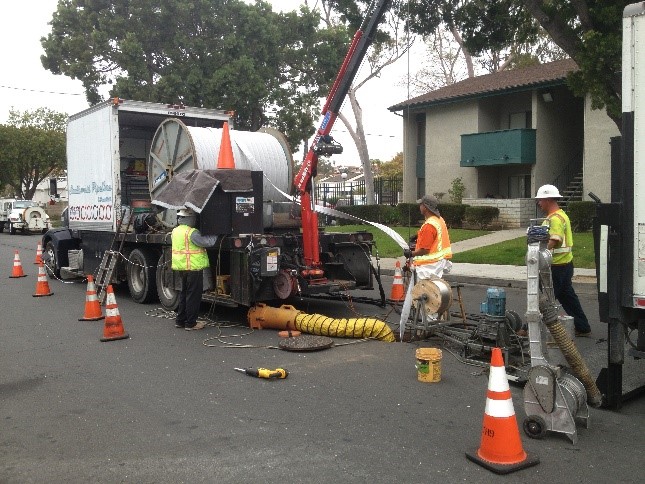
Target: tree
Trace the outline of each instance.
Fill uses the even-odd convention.
[[[463,34],[466,46],[474,56],[488,50],[499,50],[512,45],[535,44],[539,36],[539,26],[543,28],[557,45],[576,62],[580,70],[568,76],[568,84],[577,96],[590,95],[593,109],[605,108],[607,113],[621,130],[621,88],[620,83],[621,57],[622,9],[633,0],[584,0],[566,1],[538,0],[410,0],[414,18],[421,21],[416,28],[417,33],[430,34],[437,26],[431,22],[423,23],[424,12],[447,12]]]
[[[186,105],[234,110],[236,127],[254,131],[267,124],[272,124],[285,132],[293,147],[313,134],[313,99],[330,80],[338,58],[343,55],[339,49],[341,34],[333,31],[318,32],[319,16],[307,8],[285,14],[274,13],[268,3],[259,0],[251,6],[239,0],[166,0],[162,2],[150,0],[68,0],[60,3],[51,21],[52,32],[41,40],[45,53],[41,58],[43,66],[54,73],[82,80],[90,104],[100,102],[99,87],[111,84],[110,95],[152,102],[182,102]]]
[[[383,70],[393,64],[405,54],[411,45],[409,39],[403,35],[401,18],[393,14],[388,14],[383,27],[375,35],[370,53],[366,57],[368,71],[362,79],[355,79],[347,94],[353,117],[351,121],[343,112],[339,113],[337,118],[342,121],[356,146],[364,174],[367,204],[375,204],[374,187],[374,179],[369,156],[369,150],[364,129],[362,109],[357,94],[361,87],[371,80],[380,76]],[[339,21],[347,25],[347,31],[353,34],[360,26],[365,16],[369,14],[367,7],[371,5],[371,0],[322,0],[321,4],[325,14],[322,19],[330,26],[336,25]],[[404,2],[393,0],[391,12],[399,12],[403,7]],[[337,13],[337,18],[332,17],[333,12]]]
[[[390,161],[381,163],[380,162],[379,173],[380,176],[389,178],[396,177],[402,177],[403,173],[403,153],[399,151]]]
[[[29,199],[33,198],[37,185],[51,174],[57,174],[63,170],[65,165],[65,125],[66,115],[43,107],[31,112],[10,111],[8,125],[0,125],[0,158],[3,168],[0,178],[2,186],[9,185],[17,198]]]

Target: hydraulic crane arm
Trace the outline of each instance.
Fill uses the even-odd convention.
[[[342,147],[334,142],[329,135],[332,129],[343,102],[360,67],[366,53],[373,40],[381,20],[391,4],[391,0],[375,0],[371,6],[371,12],[367,14],[362,24],[355,34],[322,111],[323,118],[311,144],[301,168],[293,181],[301,200],[301,206],[304,254],[305,262],[308,266],[319,266],[318,216],[313,208],[312,183],[317,171],[318,155],[332,154],[342,152]]]

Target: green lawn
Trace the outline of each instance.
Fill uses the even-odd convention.
[[[456,254],[453,255],[452,261],[460,263],[478,263],[502,265],[525,265],[525,257],[527,248],[526,237],[522,237],[493,245]],[[574,266],[581,268],[595,268],[593,237],[592,232],[586,232],[582,233],[574,233],[574,245],[573,249],[574,259]]]
[[[452,261],[459,263],[477,263],[501,265],[516,265],[521,266],[525,265],[525,257],[527,249],[526,237],[520,238],[481,248],[459,253],[453,255]],[[379,256],[383,258],[402,257],[402,252],[399,246],[384,232],[371,226],[361,225],[346,225],[342,226],[326,227],[328,232],[352,232],[363,230],[372,233],[376,242]],[[591,231],[581,233],[574,233],[574,263],[576,267],[595,269],[593,237]],[[489,231],[458,229],[450,229],[450,238],[453,243],[487,234]],[[419,227],[391,227],[406,240],[417,233]]]
[[[341,226],[335,226],[327,227],[325,231],[332,232],[355,232],[360,230],[369,232],[373,234],[379,256],[383,258],[402,257],[402,250],[386,233],[374,227],[367,225],[345,225]],[[476,237],[490,233],[489,231],[477,230],[455,229],[449,231],[451,242],[456,242]],[[407,241],[412,236],[417,234],[419,227],[390,227],[394,230]]]

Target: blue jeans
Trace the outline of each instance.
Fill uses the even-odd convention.
[[[573,317],[575,329],[585,333],[591,331],[590,325],[582,308],[578,297],[574,290],[572,283],[574,269],[573,262],[561,265],[552,265],[551,270],[555,297],[560,303],[563,309],[568,315]]]

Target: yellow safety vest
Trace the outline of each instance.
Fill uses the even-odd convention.
[[[424,225],[429,224],[433,226],[437,232],[437,236],[428,254],[417,256],[414,257],[414,265],[421,265],[436,262],[443,259],[450,259],[452,255],[451,247],[448,234],[448,230],[443,219],[436,216],[431,216],[425,220]]]
[[[552,265],[565,265],[573,260],[572,248],[573,244],[573,239],[570,221],[566,213],[560,209],[548,215],[543,224],[548,224],[550,237],[561,241],[561,245],[552,249]]]
[[[180,225],[172,230],[172,269],[183,271],[198,271],[209,267],[209,259],[205,248],[196,245],[190,240],[191,234],[197,229],[184,225]]]

